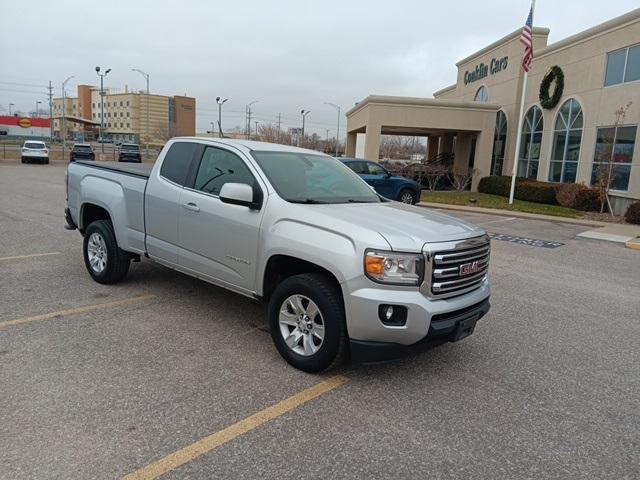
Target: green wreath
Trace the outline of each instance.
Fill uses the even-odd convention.
[[[552,109],[557,106],[562,96],[564,87],[564,76],[563,72],[559,66],[553,66],[545,75],[540,85],[539,98],[542,107],[546,109]],[[552,96],[549,91],[551,84],[554,80],[556,82],[554,91]]]

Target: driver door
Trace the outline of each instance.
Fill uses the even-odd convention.
[[[387,171],[380,165],[374,162],[367,162],[368,174],[368,181],[382,197],[393,199],[394,194],[393,187],[393,183]]]
[[[180,266],[215,282],[236,287],[248,292],[255,292],[255,269],[258,247],[260,225],[264,209],[252,210],[247,207],[222,202],[219,197],[221,187],[227,182],[248,184],[255,188],[261,188],[245,161],[237,154],[223,148],[207,146],[204,150],[196,170],[195,179],[183,190],[179,218],[179,244],[178,261]]]

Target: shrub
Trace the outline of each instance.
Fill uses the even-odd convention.
[[[628,223],[640,225],[640,202],[635,202],[629,206],[625,214],[625,219]]]
[[[593,211],[599,211],[601,207],[600,194],[598,189],[586,187],[579,190],[575,198],[575,203],[573,208],[578,210],[590,212]]]
[[[575,208],[576,203],[576,199],[580,191],[585,188],[583,185],[572,183],[565,183],[559,185],[556,192],[556,199],[559,205],[569,208]]]
[[[558,204],[556,197],[557,185],[552,183],[525,180],[520,183],[516,182],[515,198],[532,202],[554,205]]]
[[[523,178],[516,178],[516,185],[514,195],[516,199],[533,202],[557,205],[556,194],[557,184],[544,182]],[[491,176],[484,177],[480,180],[478,188],[480,192],[508,197],[510,193],[511,177],[507,176]]]
[[[510,193],[510,189],[511,177],[505,176],[489,176],[481,178],[478,187],[479,192],[484,193],[508,197]]]

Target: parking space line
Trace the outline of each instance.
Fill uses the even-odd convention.
[[[10,256],[4,257],[0,257],[0,261],[14,260],[25,259],[40,257],[47,256],[59,255],[62,253],[60,252],[51,252],[47,253],[43,253],[24,255]]]
[[[233,440],[238,437],[263,425],[345,384],[349,380],[340,374],[327,379],[280,402],[254,414],[224,429],[210,435],[124,477],[123,480],[146,480],[155,479]]]
[[[0,322],[0,329],[17,325],[63,317],[96,311],[97,310],[106,309],[139,302],[156,297],[154,295],[145,295],[136,297],[99,304],[91,305],[53,312],[29,317],[25,317],[7,321]]]

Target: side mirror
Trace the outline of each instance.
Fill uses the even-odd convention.
[[[259,209],[261,206],[261,201],[254,201],[254,190],[250,185],[242,183],[225,183],[220,190],[219,197],[222,202],[237,205],[249,207],[251,209]]]

